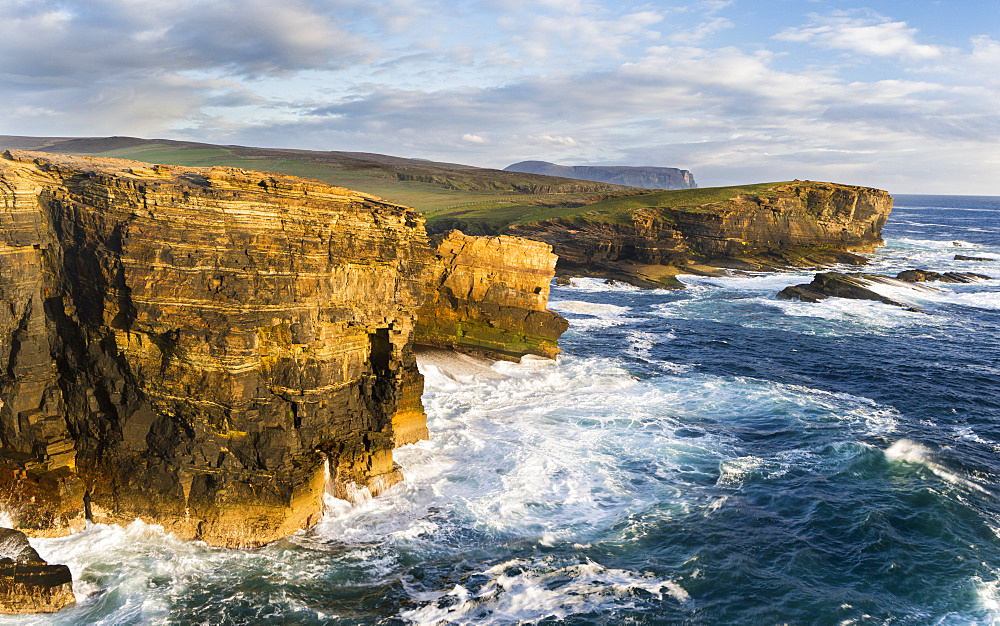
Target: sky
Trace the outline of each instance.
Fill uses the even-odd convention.
[[[799,178],[880,187],[892,192],[1000,195],[1000,0],[788,0],[610,1],[600,0],[328,0],[86,0],[0,0],[0,134],[43,136],[135,136],[257,146],[370,152],[499,168],[521,160],[545,160],[563,164],[674,166],[691,170],[701,187]]]

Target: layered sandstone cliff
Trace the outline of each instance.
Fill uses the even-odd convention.
[[[515,360],[527,353],[552,358],[560,353],[556,340],[568,327],[566,320],[546,307],[557,258],[547,243],[508,236],[490,237],[470,237],[456,230],[438,238],[437,257],[439,262],[427,284],[427,297],[418,312],[414,342],[420,345],[449,348],[496,359]]]
[[[892,198],[883,190],[837,184],[801,181],[776,186],[758,195],[740,195],[724,201],[695,206],[647,207],[630,212],[626,218],[614,220],[584,216],[513,225],[507,230],[512,234],[550,243],[558,256],[561,273],[577,272],[623,279],[642,286],[671,286],[670,277],[681,271],[703,272],[702,266],[768,269],[783,266],[809,266],[834,262],[863,263],[855,252],[869,252],[882,243],[880,234],[892,207]],[[670,272],[656,267],[675,268]]]
[[[258,546],[318,521],[325,491],[350,499],[364,492],[377,493],[402,478],[392,459],[393,447],[428,437],[413,343],[417,309],[427,300],[420,326],[428,343],[476,349],[509,359],[529,352],[553,356],[566,321],[544,309],[555,259],[546,244],[507,238],[479,239],[454,233],[435,251],[418,214],[367,195],[313,181],[235,169],[153,166],[136,162],[7,152],[0,160],[0,357],[7,364],[0,374],[0,504],[19,528],[35,535],[61,535],[92,521],[128,523],[139,517],[178,535],[226,546]],[[468,328],[467,340],[440,341],[441,322]]]
[[[0,158],[0,288],[6,305],[0,309],[0,353],[8,364],[0,378],[0,496],[21,529],[58,535],[82,524],[84,518],[125,524],[139,517],[163,525],[168,531],[222,545],[259,545],[314,523],[320,514],[327,473],[341,496],[366,486],[375,493],[401,478],[392,461],[392,424],[402,380],[417,373],[410,343],[414,311],[424,298],[424,276],[432,256],[420,215],[365,195],[311,181],[224,168],[175,168],[109,160],[72,159],[12,152]]]

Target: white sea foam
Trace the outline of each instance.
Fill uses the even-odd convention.
[[[597,278],[581,277],[581,278],[571,278],[571,287],[583,291],[595,293],[603,292],[626,291],[638,291],[639,288],[621,281],[608,282],[604,279]]]
[[[619,326],[636,320],[628,315],[632,308],[625,306],[574,300],[554,300],[549,303],[550,308],[568,317],[572,330],[580,331]]]
[[[939,477],[950,483],[966,487],[985,494],[991,494],[988,490],[978,483],[949,469],[937,461],[935,453],[925,446],[921,444],[908,439],[900,439],[883,452],[888,460],[905,462],[922,465]]]
[[[591,561],[559,567],[544,562],[515,559],[496,565],[481,573],[489,579],[478,589],[472,590],[460,584],[448,591],[434,595],[423,594],[422,600],[429,601],[425,606],[402,612],[401,618],[417,624],[461,624],[534,622],[545,619],[563,620],[569,616],[632,607],[647,597],[662,600],[665,594],[681,604],[689,601],[689,594],[676,582],[616,569],[609,569]]]
[[[942,322],[934,316],[878,302],[841,298],[830,298],[817,303],[810,303],[793,300],[768,299],[760,304],[781,311],[790,318],[800,318],[803,324],[793,329],[806,334],[839,334],[859,332],[867,334],[874,330],[883,330],[916,326],[934,326]],[[816,325],[815,320],[825,320],[832,323],[828,326]]]
[[[712,277],[704,277],[689,275],[683,275],[678,278],[687,288],[704,288],[723,289],[729,292],[763,292],[772,293],[781,289],[790,284],[811,280],[813,272],[790,271],[789,272],[750,273]]]
[[[929,248],[941,248],[949,250],[956,250],[964,248],[984,248],[982,244],[953,239],[947,240],[936,240],[902,237],[897,240],[898,242],[914,246]]]
[[[991,618],[990,623],[997,624],[1000,620],[1000,578],[996,578],[992,580],[985,580],[980,576],[974,576],[972,579],[980,605],[985,611],[991,614]]]

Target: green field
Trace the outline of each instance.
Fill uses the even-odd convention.
[[[590,221],[625,223],[635,211],[650,208],[680,208],[696,211],[742,194],[757,195],[783,183],[774,183],[668,191],[653,191],[607,184],[364,153],[332,152],[251,148],[159,140],[114,137],[85,139],[38,139],[38,145],[28,147],[52,152],[85,156],[122,158],[160,164],[204,167],[225,166],[305,177],[360,191],[416,209],[428,218],[428,229],[438,231],[456,227],[472,234],[497,233],[514,223],[527,223],[552,218],[575,218]],[[21,146],[26,138],[17,138]]]
[[[191,147],[169,143],[149,142],[145,144],[101,150],[96,146],[87,146],[85,150],[61,150],[57,143],[50,151],[84,156],[121,158],[161,164],[205,167],[226,166],[311,178],[371,194],[389,201],[411,207],[426,215],[431,225],[436,222],[460,224],[477,231],[482,224],[489,233],[517,221],[533,221],[559,215],[580,213],[579,207],[615,195],[642,193],[638,190],[619,186],[476,168],[441,167],[436,164],[401,159],[385,161],[360,158],[331,159],[327,153],[311,154],[298,152],[276,159],[284,151],[261,150],[259,154],[246,154],[252,150],[223,147]]]

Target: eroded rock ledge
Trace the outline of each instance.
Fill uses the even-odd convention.
[[[25,534],[19,531],[0,527],[0,614],[39,613],[54,612],[76,602],[72,589],[72,574],[66,565],[50,565],[31,547]]]
[[[778,298],[788,300],[798,300],[806,302],[818,302],[831,297],[875,301],[919,312],[916,308],[878,293],[873,287],[880,284],[917,290],[928,289],[921,283],[933,282],[956,283],[970,283],[982,280],[989,280],[990,277],[975,273],[967,273],[947,272],[943,274],[926,270],[914,269],[899,272],[895,278],[878,274],[860,273],[821,272],[816,274],[811,282],[787,287],[776,294]]]
[[[36,535],[64,535],[89,520],[126,524],[140,517],[180,536],[232,547],[261,545],[317,522],[327,488],[346,498],[364,488],[375,494],[402,478],[392,459],[393,446],[426,437],[425,417],[419,403],[422,384],[413,353],[414,314],[427,295],[431,278],[439,285],[460,284],[471,268],[446,269],[449,262],[518,243],[482,244],[455,234],[470,249],[447,260],[433,251],[420,214],[367,195],[313,181],[235,169],[153,166],[135,162],[7,152],[0,159],[0,291],[6,304],[0,308],[0,354],[7,366],[0,375],[0,502],[21,529]],[[518,295],[486,284],[486,293],[506,295],[469,300],[438,295],[438,302],[462,312],[431,310],[436,319],[460,320],[463,314],[494,329],[517,317]],[[532,264],[529,283],[509,278],[507,287],[549,280]],[[496,352],[514,356],[503,335],[492,347]],[[532,292],[530,317],[545,302]],[[486,281],[504,272],[494,268],[476,276]]]
[[[556,341],[568,327],[567,321],[558,314],[546,308],[557,256],[551,252],[552,246],[544,242],[506,236],[490,237],[470,237],[457,230],[436,238],[438,265],[427,283],[428,295],[418,313],[414,342],[420,345],[449,348],[502,360],[515,360],[526,354],[555,358],[560,352]]]
[[[892,208],[893,198],[883,190],[830,183],[799,181],[775,187],[759,195],[745,195],[705,205],[634,209],[625,219],[611,220],[582,217],[512,225],[509,233],[550,243],[559,258],[558,274],[582,274],[626,281],[641,287],[678,287],[677,273],[709,274],[716,268],[764,270],[793,266],[813,266],[831,263],[865,264],[866,260],[855,253],[869,252],[883,243],[880,233]]]

